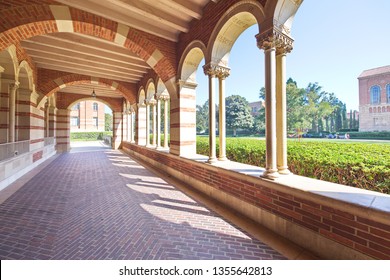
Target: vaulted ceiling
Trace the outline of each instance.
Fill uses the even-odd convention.
[[[39,68],[55,70],[86,75],[100,78],[100,77],[123,82],[137,83],[150,68],[148,64],[130,51],[110,42],[76,33],[55,33],[47,35],[38,36],[23,41],[22,46]],[[179,34],[183,32],[188,32],[191,20],[202,18],[202,10],[211,0],[103,0],[58,0],[54,2],[66,5],[104,17],[173,42],[177,42]],[[92,92],[93,85],[72,85],[61,91],[88,94]],[[112,89],[106,89],[100,88],[98,94],[113,97],[117,96]]]

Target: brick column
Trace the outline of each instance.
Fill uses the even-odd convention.
[[[113,135],[112,148],[115,149],[119,149],[121,145],[122,141],[123,121],[123,113],[121,112],[113,112]]]
[[[16,140],[16,96],[17,90],[19,87],[19,82],[15,82],[15,83],[9,85],[9,103],[8,107],[9,109],[8,124],[9,122],[8,129],[8,142],[15,142]]]
[[[147,142],[146,141],[146,119],[147,121],[146,114],[146,105],[142,104],[137,104],[137,108],[136,123],[137,123],[136,130],[136,141],[137,145],[140,145],[145,146]]]
[[[198,84],[183,81],[179,81],[179,99],[170,99],[170,103],[171,107],[170,112],[170,153],[181,156],[190,157],[196,154],[196,102],[195,89]]]
[[[49,132],[48,137],[55,137],[56,135],[56,124],[57,112],[57,108],[51,105],[48,107],[49,115]]]
[[[56,121],[56,148],[58,152],[66,152],[70,150],[70,114],[71,110],[69,109],[59,109],[57,110]]]
[[[8,142],[8,124],[9,126],[8,119],[9,110],[8,106],[9,102],[8,100],[9,96],[8,90],[6,90],[2,80],[1,76],[5,69],[4,68],[0,66],[0,144]]]

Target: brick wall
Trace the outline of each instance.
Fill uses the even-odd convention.
[[[203,163],[196,162],[124,142],[122,146],[125,150],[137,156],[146,157],[162,166],[166,166],[166,170],[170,169],[175,170],[187,177],[209,186],[215,190],[225,193],[253,206],[259,208],[287,221],[308,230],[311,234],[320,236],[373,258],[382,259],[390,259],[390,213],[370,213],[370,218],[366,215],[367,209],[355,207],[358,211],[346,211],[352,207],[340,201],[330,201],[314,194],[309,195],[287,187],[267,186],[262,179],[248,176],[244,179],[236,173],[226,171],[222,173],[220,169]],[[382,219],[376,219],[376,214],[379,218],[383,214],[389,217],[385,223]]]

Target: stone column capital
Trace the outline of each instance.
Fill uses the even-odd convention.
[[[275,26],[271,27],[273,28],[268,29],[263,32],[256,35],[257,43],[258,47],[266,51],[272,49],[272,48],[276,49],[277,55],[282,54],[290,53],[291,52],[293,48],[293,44],[294,40],[284,32],[280,29]]]
[[[217,77],[223,79],[224,79],[230,75],[230,68],[220,65],[213,63],[209,63],[203,66],[203,67],[205,75],[207,75],[213,77]]]
[[[20,82],[16,81],[14,82],[9,84],[10,90],[17,90],[19,88],[20,84]]]

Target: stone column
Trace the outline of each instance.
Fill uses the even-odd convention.
[[[126,141],[129,142],[130,142],[131,128],[130,117],[130,113],[128,109],[127,109],[125,114],[126,116]]]
[[[16,131],[16,94],[17,90],[19,87],[19,82],[15,82],[15,83],[9,85],[9,125],[8,138],[8,142],[15,142],[16,138],[15,139]]]
[[[277,48],[276,59],[277,72],[276,83],[276,113],[277,129],[276,133],[277,141],[277,167],[280,174],[288,175],[290,172],[288,168],[287,157],[287,123],[286,78],[286,54],[291,52],[292,48],[293,40],[286,35],[284,35],[284,40],[280,42]]]
[[[157,101],[153,98],[154,99],[150,100],[150,103],[152,111],[152,134],[153,132],[152,141],[152,147],[156,147],[156,138],[157,134],[156,129],[156,107]]]
[[[230,69],[225,67],[219,66],[217,68],[217,75],[219,82],[219,155],[218,160],[222,161],[226,161],[227,160],[226,153],[226,115],[225,92],[225,80],[229,75],[230,73]]]
[[[156,123],[157,129],[157,136],[156,134],[157,140],[157,149],[160,150],[162,149],[161,144],[161,96],[157,97],[157,104],[156,102],[157,110],[157,125]]]
[[[131,143],[135,143],[135,136],[136,120],[136,113],[132,108],[131,112],[130,117],[131,115],[131,140],[130,138]]]
[[[215,79],[216,75],[215,66],[210,65],[212,64],[208,64],[204,66],[204,72],[207,76],[208,74],[209,82],[209,158],[208,162],[210,163],[214,163],[217,161],[216,152],[216,122],[215,117],[216,119],[215,104]]]
[[[149,101],[145,101],[146,105],[146,146],[150,146],[150,105]]]
[[[164,145],[164,149],[168,149],[168,137],[169,139],[168,130],[168,115],[169,117],[168,105],[169,99],[170,101],[169,95],[164,97]]]
[[[265,89],[266,93],[265,98],[266,122],[266,169],[262,176],[266,178],[273,179],[278,177],[277,159],[276,124],[276,45],[276,40],[273,28],[261,34],[257,35],[258,45],[265,53]]]

